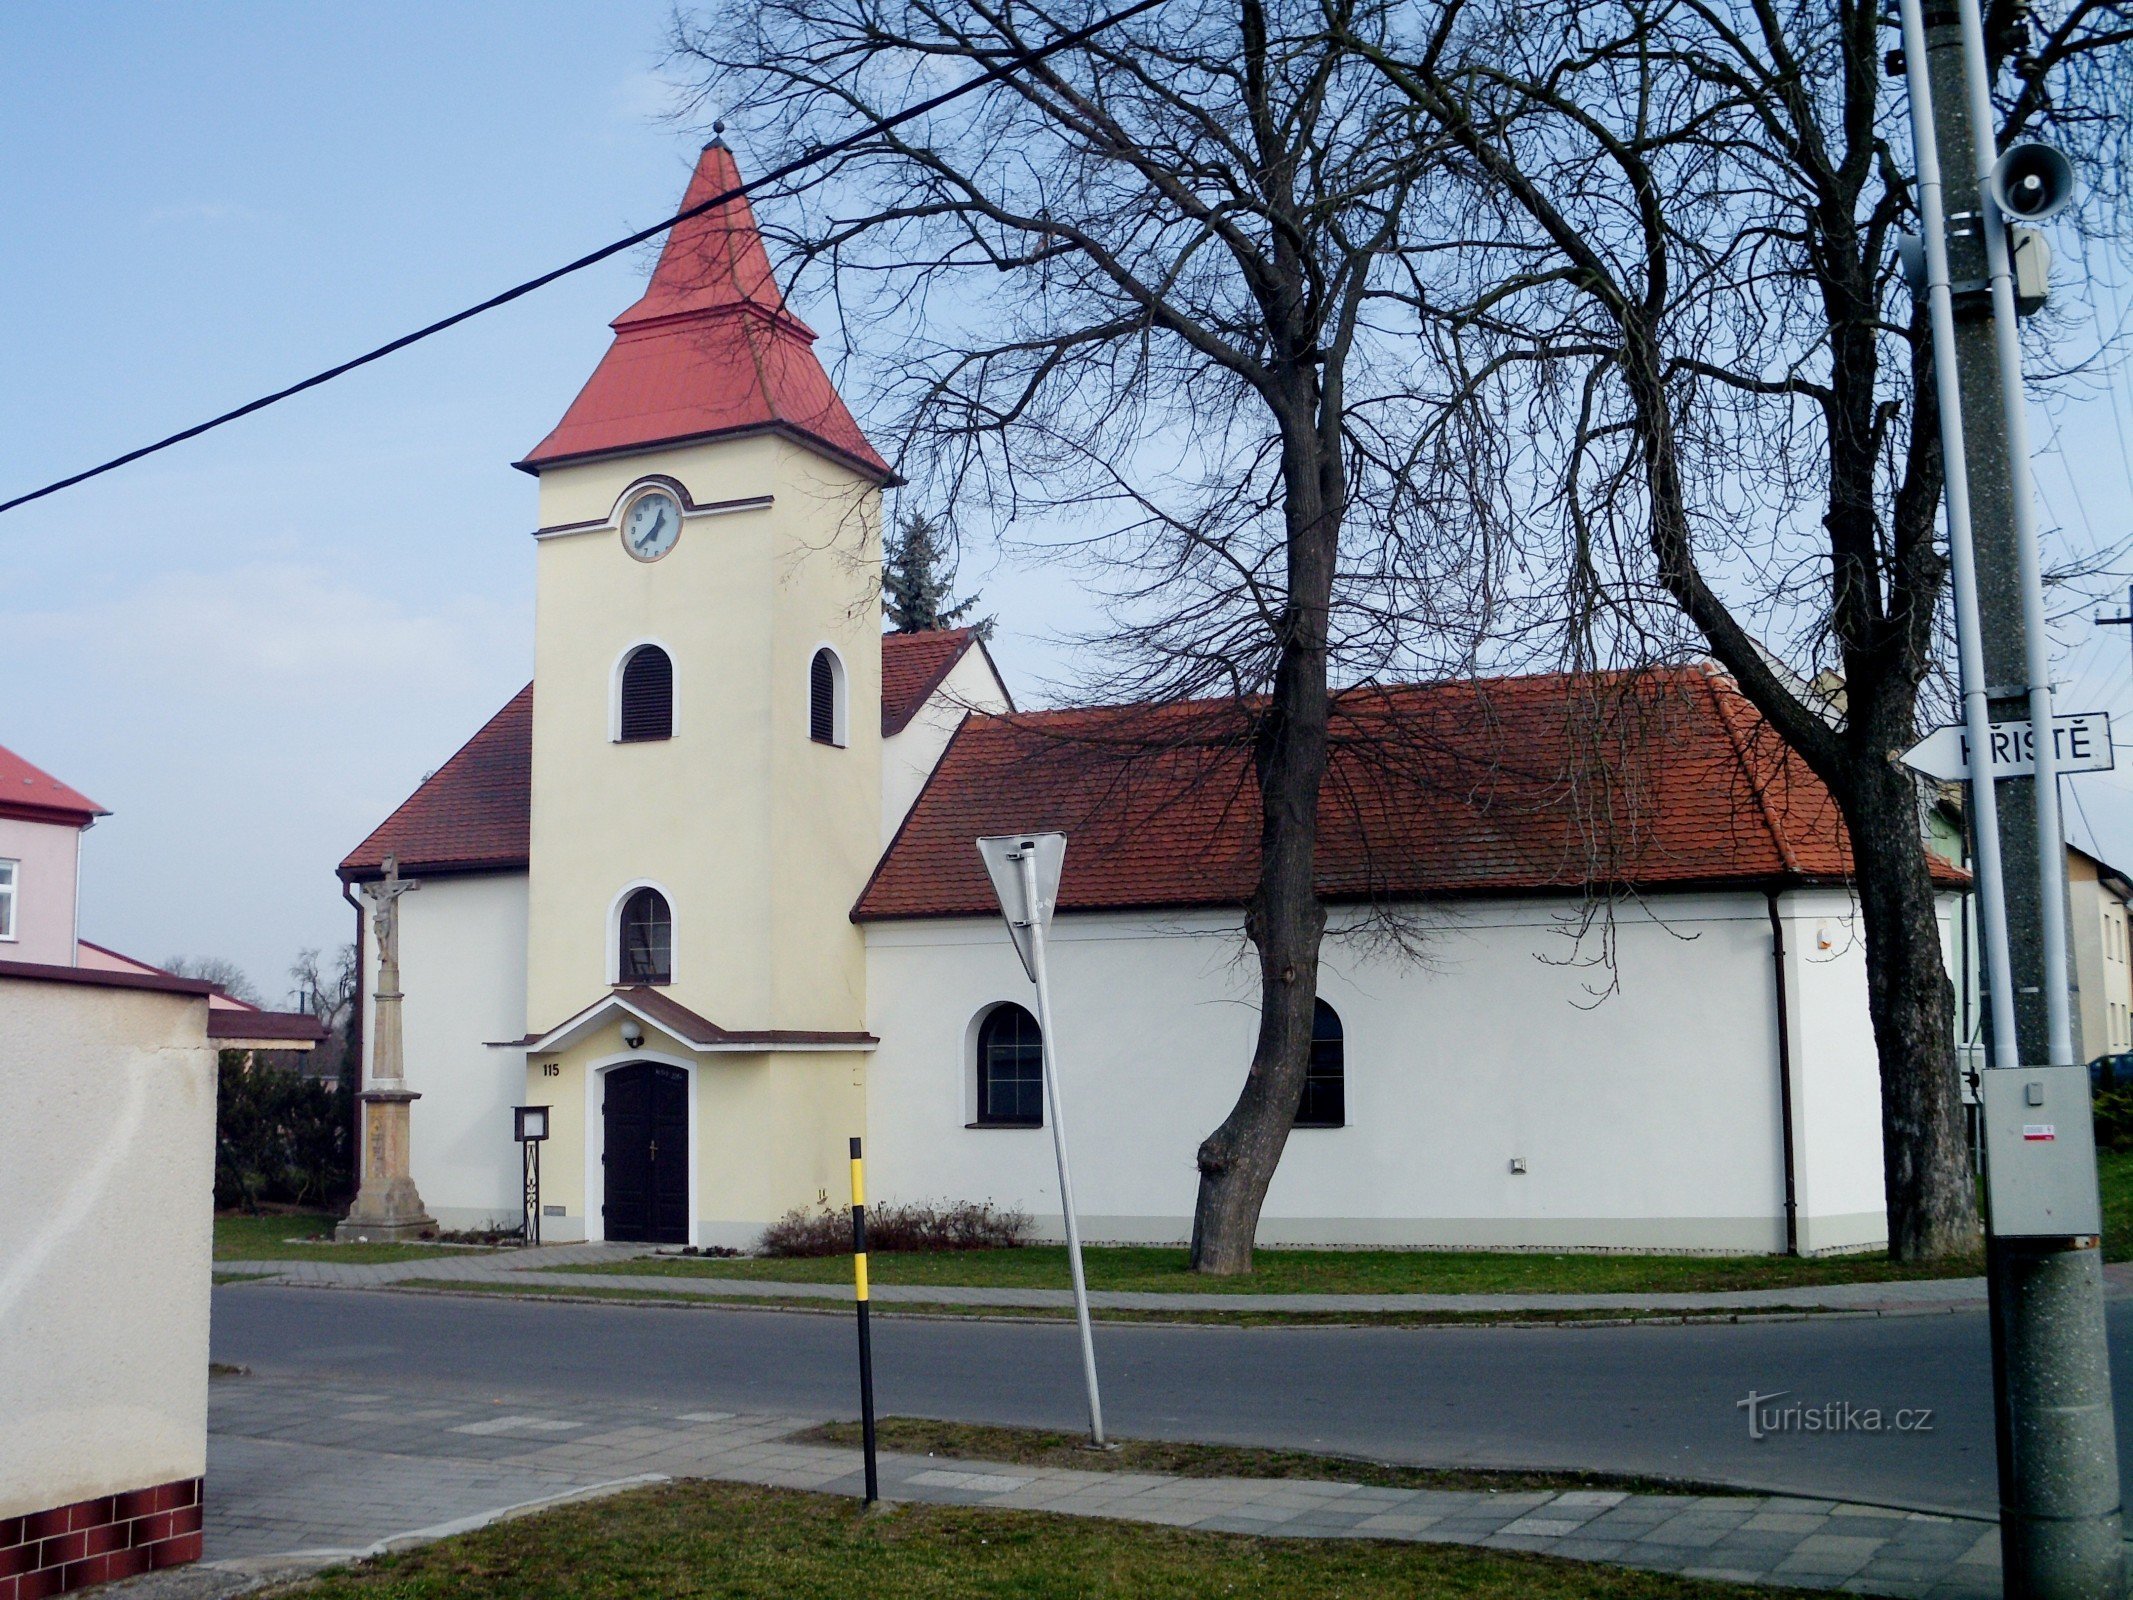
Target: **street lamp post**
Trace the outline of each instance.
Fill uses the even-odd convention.
[[[514,1137],[522,1148],[522,1237],[528,1246],[537,1246],[541,1243],[540,1148],[549,1136],[549,1106],[514,1106]]]

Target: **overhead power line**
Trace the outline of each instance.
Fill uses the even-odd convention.
[[[958,85],[720,193],[700,203],[346,361],[159,440],[0,503],[0,514],[72,487],[199,436],[326,383],[515,300],[664,233],[683,222],[745,196],[758,186],[773,184],[935,110],[1049,56],[1075,47],[1127,20],[1160,5],[1164,0],[1138,0],[1133,4],[1037,48],[1019,52]]]

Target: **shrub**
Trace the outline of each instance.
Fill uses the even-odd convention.
[[[2093,1098],[2093,1112],[2096,1144],[2099,1148],[2115,1151],[2133,1150],[2133,1088],[2105,1088],[2097,1091]]]
[[[344,1085],[325,1083],[236,1049],[219,1052],[216,1121],[215,1202],[218,1208],[256,1210],[264,1201],[316,1206],[344,1192],[353,1182],[352,1128],[349,1093]]]
[[[1029,1243],[1030,1217],[1022,1211],[997,1208],[990,1202],[962,1202],[870,1205],[866,1214],[869,1252],[936,1251],[1019,1247]],[[850,1211],[824,1203],[812,1211],[795,1208],[766,1229],[759,1246],[760,1254],[778,1257],[816,1257],[849,1254],[852,1246]]]

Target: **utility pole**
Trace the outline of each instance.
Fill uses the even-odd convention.
[[[1970,811],[1980,828],[1995,823],[2004,883],[2006,977],[1987,991],[2013,1014],[1989,1017],[1996,1045],[1986,1079],[2062,1082],[2081,1059],[2078,1023],[2070,1004],[2064,848],[2059,824],[2035,530],[2006,227],[1985,182],[1996,157],[1984,38],[1976,0],[1935,0],[1921,19],[1918,0],[1906,0],[1906,54],[1925,44],[1922,76],[1930,88],[1932,134],[1947,192],[1945,276],[1953,288],[1953,353],[1960,399],[1961,453],[1950,452],[1949,473],[1964,472],[1975,559],[1976,653],[1967,653],[1991,723],[2033,721],[2038,753],[2036,776],[1993,780],[1988,763],[1972,784],[1994,792]],[[2100,1240],[2092,1235],[2006,1234],[1987,1224],[2005,1592],[2022,1600],[2117,1596],[2124,1593],[2121,1502],[2103,1311]],[[2074,1110],[2087,1125],[2086,1082]]]

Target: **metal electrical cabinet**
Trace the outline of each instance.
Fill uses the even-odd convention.
[[[2101,1234],[2101,1219],[2087,1069],[2075,1066],[1986,1069],[1981,1074],[1991,1232],[1998,1237],[2064,1237]]]

